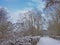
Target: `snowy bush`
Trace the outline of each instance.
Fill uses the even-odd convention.
[[[13,40],[3,41],[1,45],[36,45],[40,38],[40,36],[24,36],[26,37],[21,37],[17,39]]]

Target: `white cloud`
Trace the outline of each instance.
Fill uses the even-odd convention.
[[[39,4],[37,8],[41,10],[42,11],[45,7],[46,3],[45,2],[41,2],[40,5]]]
[[[18,10],[14,12],[10,12],[9,16],[10,15],[11,16],[10,20],[14,23],[18,21],[16,20],[20,19],[21,22],[22,20],[22,18],[25,17],[25,13],[29,11],[30,10],[32,10],[32,8],[26,8],[28,7],[24,8],[23,10]]]
[[[30,2],[27,3],[28,6],[32,6],[33,4]]]
[[[37,8],[42,11],[43,9],[44,8],[45,8],[46,3],[42,0],[31,0],[37,4]]]
[[[9,12],[8,16],[12,17],[10,19],[8,19],[14,23],[17,22],[18,19],[22,20],[22,19],[25,15],[25,13],[29,11],[30,10],[31,10],[33,9],[29,7],[25,7],[25,8],[21,10],[17,10],[13,12],[14,11],[10,11],[7,7],[4,7],[0,6],[0,8],[3,8],[7,10],[7,12]]]

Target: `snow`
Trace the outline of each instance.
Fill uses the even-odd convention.
[[[58,40],[48,37],[41,37],[38,43],[36,44],[39,45],[60,45],[60,40]]]
[[[40,38],[40,36],[23,36],[25,37],[20,37],[16,39],[13,38],[13,40],[9,40],[11,39],[1,42],[3,43],[0,43],[0,45],[13,45],[11,44],[16,45],[29,45],[38,44],[35,42],[38,42]]]

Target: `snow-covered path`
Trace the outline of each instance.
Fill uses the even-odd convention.
[[[39,45],[60,45],[60,40],[56,40],[49,37],[41,37],[38,43],[36,44]]]

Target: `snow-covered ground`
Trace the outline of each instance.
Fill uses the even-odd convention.
[[[36,44],[39,45],[60,45],[60,40],[58,40],[51,38],[47,36],[48,37],[41,37],[38,43]]]

